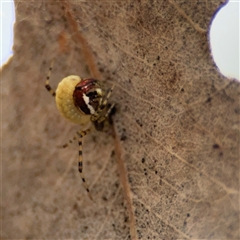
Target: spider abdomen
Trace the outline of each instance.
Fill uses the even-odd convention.
[[[63,79],[58,85],[55,98],[57,107],[61,114],[67,119],[72,122],[76,124],[84,125],[88,125],[90,121],[90,115],[85,114],[79,109],[75,106],[73,97],[73,93],[77,84],[81,82],[81,78],[78,76],[72,75]]]

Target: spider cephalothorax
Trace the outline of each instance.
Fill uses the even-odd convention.
[[[82,171],[83,167],[82,160],[82,138],[90,131],[90,127],[92,122],[97,130],[102,130],[104,125],[104,120],[109,120],[114,104],[110,105],[108,104],[108,100],[113,90],[114,86],[105,92],[101,82],[95,79],[89,78],[85,79],[81,79],[80,77],[75,75],[71,75],[63,79],[58,85],[56,92],[50,87],[49,81],[53,65],[53,61],[47,77],[45,85],[46,89],[55,97],[57,107],[60,112],[64,117],[70,121],[79,125],[80,129],[77,133],[78,137],[79,149],[79,159],[78,168],[85,188],[89,193],[89,189],[85,181]],[[64,147],[65,147],[69,144],[65,144]]]
[[[84,79],[77,84],[73,93],[73,98],[75,106],[79,109],[84,113],[88,115],[90,114],[93,115],[101,110],[100,107],[102,103],[104,94],[104,90],[99,81],[91,78],[87,78],[89,79]]]

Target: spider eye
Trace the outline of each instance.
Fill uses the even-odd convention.
[[[101,97],[98,92],[100,90],[98,90],[100,85],[97,80],[93,79],[85,79],[81,81],[80,81],[75,88],[73,95],[74,103],[76,107],[86,114],[94,114],[98,109]]]

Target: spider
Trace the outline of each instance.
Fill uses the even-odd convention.
[[[80,125],[80,130],[77,132],[79,149],[79,157],[78,168],[84,187],[88,193],[91,200],[92,198],[90,192],[83,173],[82,139],[85,135],[89,133],[91,125],[93,124],[97,130],[102,130],[104,125],[104,121],[109,119],[112,109],[113,111],[114,104],[110,105],[108,104],[108,100],[112,93],[114,88],[114,85],[106,91],[104,89],[102,83],[98,80],[90,78],[82,79],[78,76],[74,75],[71,75],[62,79],[57,88],[56,91],[53,90],[49,82],[54,63],[54,60],[53,60],[49,69],[45,84],[46,89],[48,90],[53,97],[55,97],[57,107],[63,117],[76,124]],[[62,146],[67,147],[68,143]]]

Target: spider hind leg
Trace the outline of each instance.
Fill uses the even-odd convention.
[[[85,179],[83,172],[83,163],[82,146],[82,138],[90,132],[90,130],[86,130],[86,131],[77,132],[78,136],[79,153],[79,157],[78,168],[84,187],[88,193],[90,199],[94,201],[90,193],[90,191]]]

